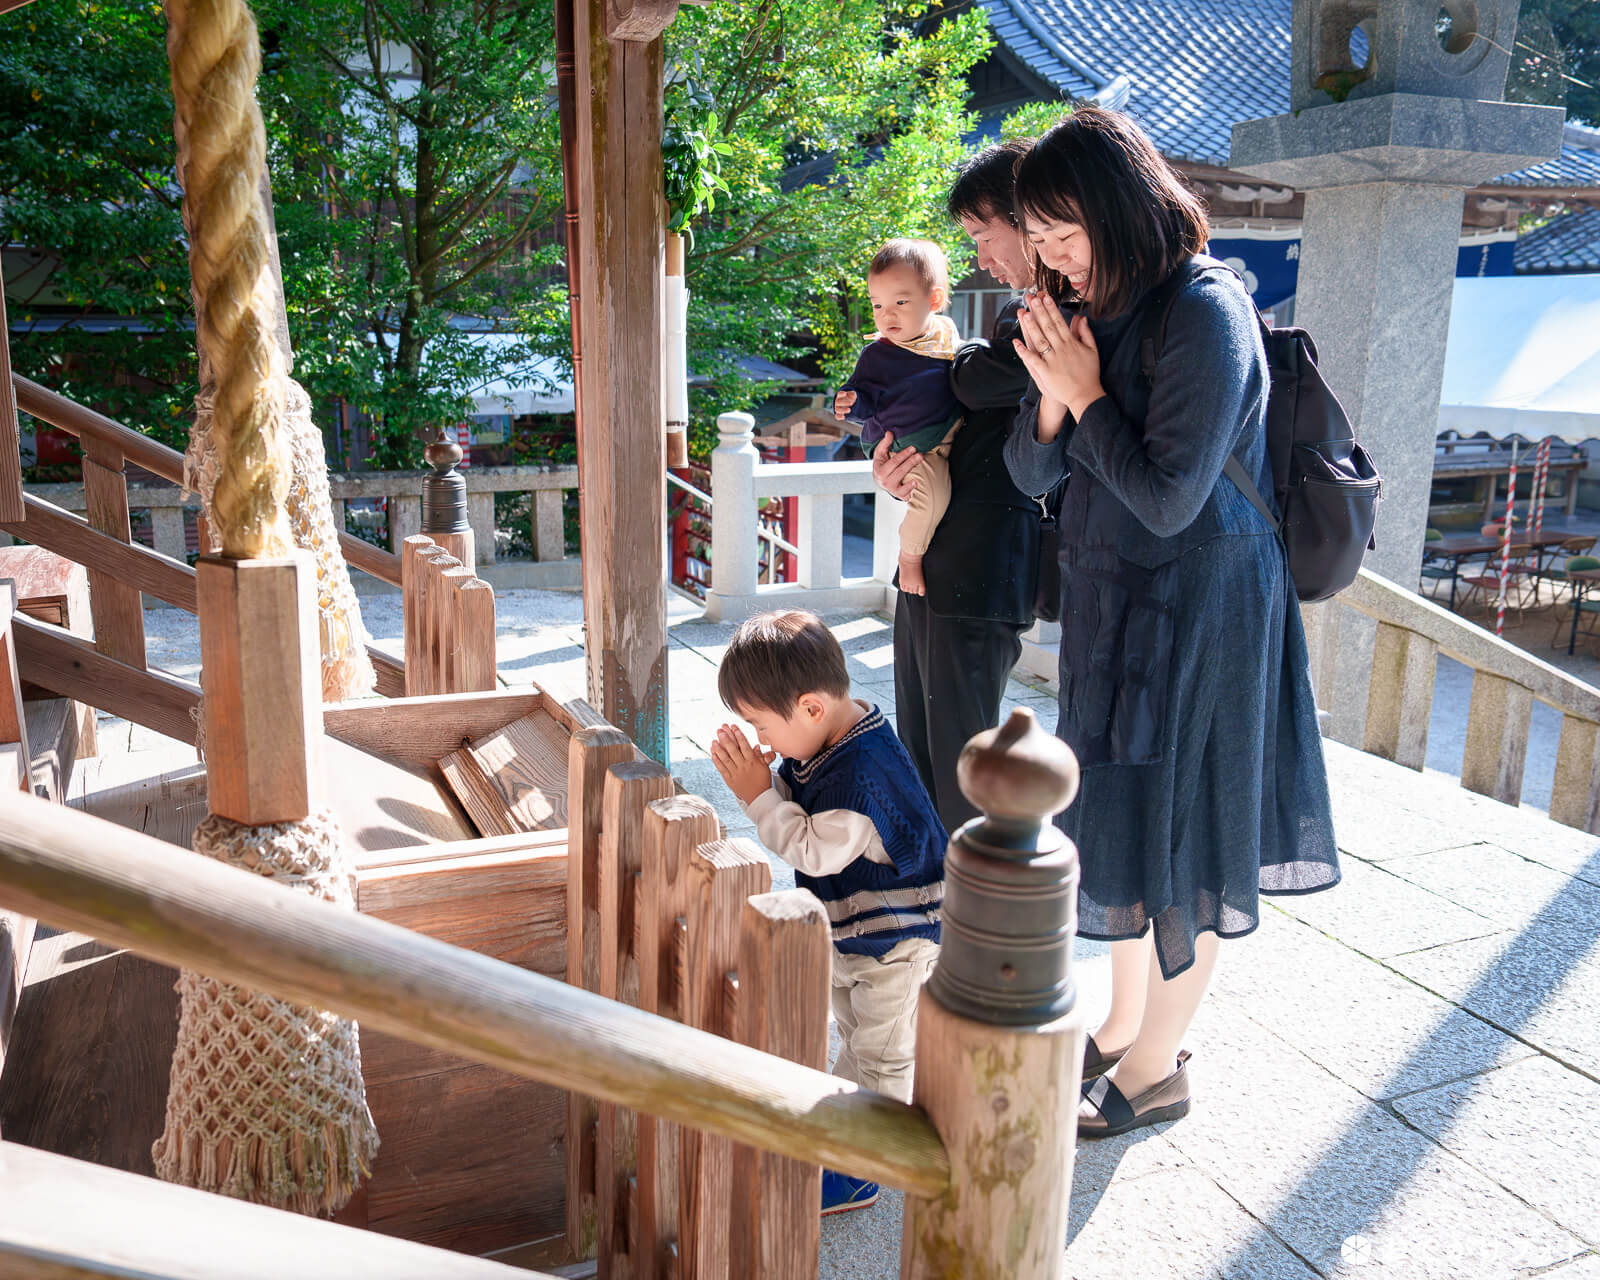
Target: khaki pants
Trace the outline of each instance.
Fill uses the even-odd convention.
[[[949,505],[951,488],[948,459],[953,438],[960,426],[959,421],[945,436],[939,445],[923,454],[912,472],[918,483],[907,502],[907,510],[899,531],[900,551],[908,556],[921,557],[927,551],[935,531]]]
[[[907,1103],[912,1093],[918,996],[939,952],[938,944],[928,939],[905,939],[882,958],[834,952],[832,972],[832,1003],[834,1018],[843,1042],[833,1068],[833,1074]]]

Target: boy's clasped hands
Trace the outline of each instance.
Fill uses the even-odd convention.
[[[771,765],[778,759],[775,751],[751,743],[742,730],[733,724],[725,724],[719,728],[710,748],[711,759],[725,783],[743,805],[747,806],[772,786]]]

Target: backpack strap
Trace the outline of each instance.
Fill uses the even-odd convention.
[[[1206,275],[1225,270],[1239,279],[1238,274],[1225,264],[1213,261],[1202,261],[1197,257],[1177,269],[1148,296],[1143,317],[1140,346],[1141,372],[1146,381],[1153,383],[1156,365],[1164,346],[1170,312],[1178,295],[1189,283]],[[1250,502],[1276,532],[1281,532],[1281,523],[1268,506],[1234,454],[1230,451],[1222,472]],[[1265,341],[1272,331],[1252,300]]]

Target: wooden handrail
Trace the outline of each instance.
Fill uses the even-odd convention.
[[[939,1197],[950,1185],[950,1159],[924,1111],[803,1066],[617,1003],[549,978],[311,898],[88,815],[21,794],[0,802],[0,904],[60,928],[76,930],[166,963],[357,1019],[364,1025],[477,1062],[805,1161],[838,1167],[926,1198]]]
[[[167,673],[135,667],[99,652],[93,643],[62,628],[17,613],[12,619],[21,672],[28,681],[59,695],[85,703],[182,742],[194,743],[198,727],[192,713],[201,703],[201,686]]]
[[[77,562],[115,575],[119,580],[192,614],[196,612],[197,602],[194,571],[189,566],[138,544],[124,543],[95,529],[84,519],[29,494],[25,499],[27,518],[24,522],[0,522],[0,529]]]
[[[13,379],[19,409],[79,439],[94,438],[114,446],[130,461],[173,484],[183,485],[183,458],[180,453],[143,434],[15,373]],[[401,583],[399,557],[344,531],[339,531],[340,549],[348,564],[397,587]]]

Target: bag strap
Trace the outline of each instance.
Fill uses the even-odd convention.
[[[1256,486],[1250,479],[1235,455],[1230,453],[1224,464],[1223,473],[1267,521],[1276,534],[1281,532],[1281,523],[1265,503]]]

